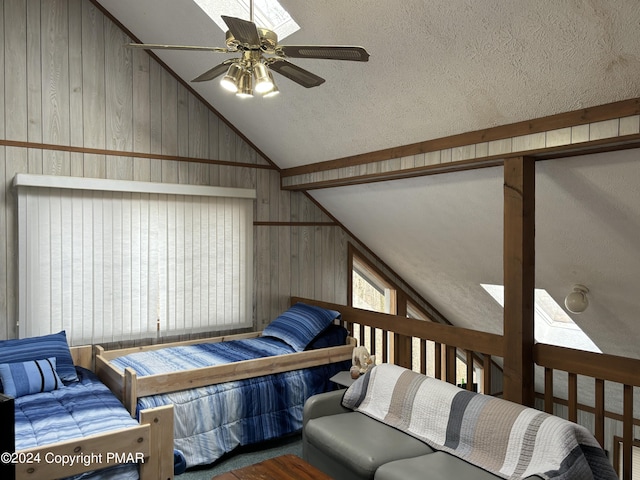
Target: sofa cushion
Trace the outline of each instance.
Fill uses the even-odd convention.
[[[433,480],[465,479],[474,480],[493,480],[501,478],[491,473],[473,465],[445,452],[437,452],[413,458],[399,460],[390,462],[379,467],[375,474],[374,480],[404,480],[412,478],[426,478]],[[527,479],[540,479],[541,477],[534,476]],[[424,473],[428,471],[428,476]]]
[[[431,454],[417,457],[393,461],[380,466],[377,470],[374,477],[375,480],[403,480],[415,478],[427,478],[430,480],[470,479],[468,480],[495,480],[501,478],[449,454],[444,452],[436,452]],[[429,472],[427,476],[425,472]]]
[[[372,478],[379,466],[394,460],[429,454],[434,451],[424,443],[406,434],[357,412],[345,413],[312,419],[307,422],[304,433],[306,440],[318,450],[325,453],[329,457],[344,465],[359,478]]]

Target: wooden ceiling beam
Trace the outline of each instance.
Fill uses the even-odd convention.
[[[329,161],[281,170],[282,188],[290,190],[308,190],[400,179],[501,165],[506,157],[526,156],[542,160],[640,147],[640,99],[633,99],[567,113],[423,142]]]

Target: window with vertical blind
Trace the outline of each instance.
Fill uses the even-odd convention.
[[[65,330],[72,344],[97,343],[245,327],[252,325],[253,241],[253,212],[254,190],[243,189],[20,174],[13,180],[18,192],[19,246],[19,337],[35,336]]]

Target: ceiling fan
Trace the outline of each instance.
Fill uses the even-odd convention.
[[[229,29],[226,33],[226,47],[193,46],[131,43],[126,46],[133,48],[152,49],[193,50],[208,51],[223,53],[241,53],[240,57],[226,60],[196,77],[193,82],[209,81],[225,73],[221,81],[222,87],[242,97],[252,97],[254,91],[266,97],[279,93],[270,70],[276,72],[306,88],[316,87],[325,82],[323,78],[290,62],[287,58],[300,58],[357,61],[367,62],[370,54],[362,47],[357,46],[321,45],[279,45],[276,33],[268,29],[257,27],[253,20],[253,1],[250,1],[250,21],[223,15],[221,17]]]

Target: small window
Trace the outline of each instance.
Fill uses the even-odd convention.
[[[300,29],[299,25],[293,19],[277,0],[255,0],[254,11],[254,21],[259,27],[266,28],[273,31],[278,35],[278,39],[281,40]],[[250,20],[250,0],[195,0],[195,2],[220,28],[225,33],[228,29],[220,15],[222,13],[228,16],[232,16],[243,19]]]
[[[353,307],[384,313],[395,314],[396,310],[396,292],[394,288],[378,274],[370,268],[359,258],[355,256],[353,258],[352,281],[352,303]]]
[[[351,305],[356,308],[384,313],[397,314],[396,291],[394,286],[354,251],[352,249],[351,260]],[[376,329],[372,336],[372,328],[354,323],[353,328],[353,335],[360,345],[366,346],[370,353],[376,355],[376,363],[386,362],[390,358],[392,337],[388,332],[385,337],[384,331]]]

